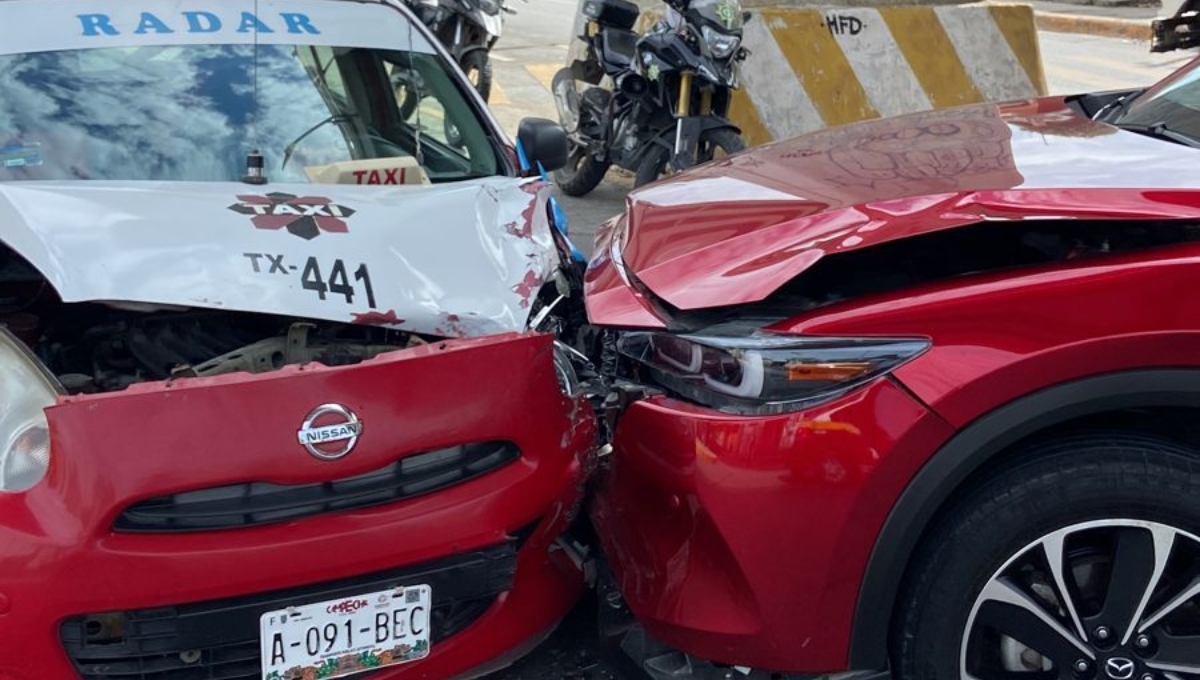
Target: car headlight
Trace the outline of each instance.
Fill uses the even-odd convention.
[[[6,330],[0,327],[0,445],[0,492],[16,492],[28,490],[43,478],[49,466],[50,454],[50,442],[44,409],[54,404],[62,390],[55,379],[45,371],[29,350]]]
[[[722,33],[705,24],[701,30],[703,39],[713,56],[718,59],[724,59],[732,55],[739,45],[741,38],[740,36]]]
[[[680,335],[652,332],[631,332],[618,339],[618,351],[649,371],[649,378],[664,388],[685,398],[725,412],[740,414],[775,414],[793,411],[833,398],[886,374],[928,349],[930,343],[925,339],[833,338],[785,336],[723,337]]]

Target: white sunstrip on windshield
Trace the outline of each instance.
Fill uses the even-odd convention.
[[[414,29],[406,16],[387,4],[323,0],[216,0],[163,3],[120,0],[9,0],[0,2],[0,55],[111,47],[260,44],[353,47],[432,53],[436,50],[418,30]]]

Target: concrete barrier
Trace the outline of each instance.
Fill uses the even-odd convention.
[[[967,5],[860,8],[767,8],[751,10],[753,17],[745,28],[744,44],[753,52],[742,67],[743,87],[735,96],[730,115],[751,145],[866,119],[980,102],[1025,98],[1045,94],[1046,86],[1032,8],[1026,5]],[[639,20],[639,29],[646,30],[661,14],[648,9]]]

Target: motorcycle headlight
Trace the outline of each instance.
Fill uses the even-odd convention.
[[[501,12],[502,8],[501,0],[475,0],[478,4],[481,10],[487,14],[493,16],[497,15]]]
[[[766,336],[740,338],[679,335],[651,332],[634,332],[623,335],[618,342],[618,351],[649,371],[649,378],[670,392],[721,411],[739,414],[777,414],[798,410],[838,396],[890,372],[928,350],[929,342],[922,339],[839,338]]]
[[[50,442],[44,409],[54,404],[62,391],[56,380],[45,371],[29,350],[6,330],[0,327],[0,446],[0,492],[16,492],[28,490],[43,478],[49,466],[50,456]]]
[[[739,45],[741,38],[740,36],[722,33],[705,24],[701,30],[703,39],[713,56],[718,59],[724,59],[732,55]]]

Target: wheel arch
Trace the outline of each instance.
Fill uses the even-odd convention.
[[[890,511],[869,558],[855,607],[850,642],[849,669],[882,669],[888,666],[889,640],[892,619],[909,564],[927,529],[962,486],[1017,443],[1037,434],[1085,417],[1133,409],[1180,407],[1200,409],[1200,369],[1157,369],[1112,373],[1080,379],[1050,387],[1011,401],[976,419],[942,446],[912,479]]]
[[[470,55],[482,52],[487,56],[491,49],[488,46],[479,44],[473,44],[462,48],[458,56],[458,60],[460,64],[465,60],[468,55]]]

